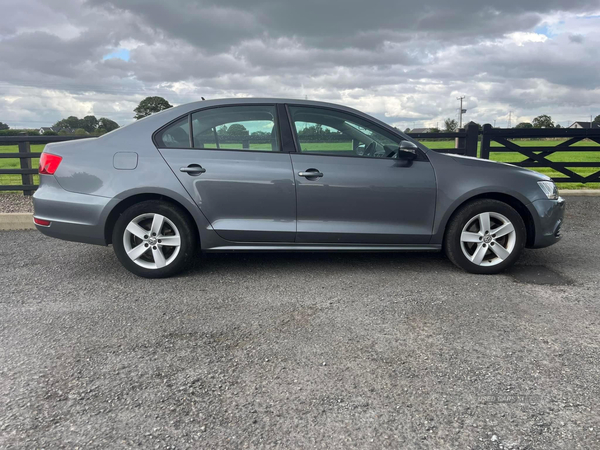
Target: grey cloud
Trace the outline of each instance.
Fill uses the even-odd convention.
[[[295,1],[261,0],[250,2],[243,0],[202,1],[174,0],[167,2],[160,0],[87,0],[92,5],[116,8],[132,12],[172,37],[184,40],[207,51],[219,52],[244,40],[265,36],[276,39],[282,37],[296,37],[308,46],[339,48],[357,45],[356,35],[372,33],[369,40],[373,49],[388,39],[401,42],[419,33],[434,39],[450,40],[487,38],[531,27],[541,21],[541,14],[553,11],[583,11],[600,5],[599,0],[575,0],[568,3],[561,0],[535,1],[523,2],[518,0],[490,3],[477,0],[422,0],[416,7],[412,0],[329,0],[325,2],[318,0]]]
[[[583,43],[584,39],[584,38],[582,35],[578,34],[571,34],[573,35],[569,35],[569,38],[570,42],[575,43]]]
[[[600,0],[540,1],[423,0],[417,4],[404,0],[308,0],[301,2],[278,0],[170,0],[8,0],[9,19],[0,24],[0,95],[23,98],[14,102],[0,101],[0,115],[6,110],[25,121],[59,116],[68,105],[55,109],[56,97],[42,89],[64,91],[74,104],[90,104],[93,111],[110,113],[120,120],[131,119],[130,105],[147,95],[163,95],[173,103],[195,100],[201,95],[209,98],[238,95],[305,97],[344,103],[367,110],[391,122],[431,121],[454,113],[457,92],[468,94],[470,117],[481,122],[500,115],[509,105],[526,113],[554,105],[568,112],[577,107],[591,107],[599,102],[600,77],[598,51],[600,37],[593,29],[593,22],[542,43],[527,43],[521,47],[506,42],[503,36],[516,31],[530,32],[551,15],[600,11]],[[128,42],[132,45],[129,62],[116,59],[103,60],[104,55]]]

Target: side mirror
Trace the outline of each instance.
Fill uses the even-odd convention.
[[[398,150],[397,159],[408,161],[414,161],[417,157],[417,149],[418,149],[417,145],[409,141],[404,140],[400,142]]]

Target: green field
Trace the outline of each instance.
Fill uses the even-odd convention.
[[[590,141],[581,141],[573,146],[599,146],[599,152],[558,152],[548,157],[549,160],[557,162],[598,162],[598,168],[572,168],[571,170],[584,176],[592,174],[600,169],[600,145]],[[304,148],[310,150],[335,151],[344,151],[351,150],[351,142],[335,142],[333,143],[312,143],[304,144]],[[490,159],[502,162],[519,162],[528,158],[518,153],[491,152]],[[557,145],[565,140],[541,140],[537,141],[525,140],[516,140],[519,145],[527,147],[552,146]],[[559,183],[560,189],[569,189],[600,188],[600,183]],[[454,140],[428,141],[422,142],[428,147],[433,149],[454,148]],[[0,175],[0,185],[16,185],[21,184],[21,175]],[[20,168],[19,159],[3,158],[0,161],[0,168]],[[267,150],[271,148],[271,144],[264,144],[250,143],[250,150]],[[551,169],[541,167],[538,171],[554,178],[562,175]],[[18,146],[0,146],[0,153],[18,152]],[[41,152],[45,145],[31,145],[31,152]],[[34,168],[38,166],[38,159],[34,159],[31,164]],[[500,143],[492,143],[492,147],[501,147]],[[37,174],[34,178],[34,183],[39,183]],[[241,148],[241,144],[236,147],[234,143],[229,147]]]
[[[10,175],[0,174],[0,185],[18,185],[22,184],[21,175]],[[0,169],[20,169],[20,159],[7,158],[0,158]],[[18,153],[18,146],[13,145],[11,146],[0,146],[0,153]],[[42,152],[46,144],[41,145],[31,145],[30,150],[35,153]],[[32,159],[32,168],[37,168],[39,164],[39,158]],[[34,175],[34,184],[39,184],[38,175]]]

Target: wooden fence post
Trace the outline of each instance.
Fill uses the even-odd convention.
[[[483,129],[481,145],[481,151],[480,158],[485,159],[489,159],[490,153],[490,147],[491,141],[489,132],[490,133],[493,128],[491,124],[483,124]]]
[[[479,126],[472,122],[467,124],[466,130],[465,147],[464,145],[465,151],[465,156],[477,157],[477,151],[479,132]]]
[[[455,140],[455,149],[465,149],[465,142],[466,138],[464,137],[456,137]],[[460,128],[456,130],[458,131],[456,132],[462,133],[466,132],[464,128]]]
[[[32,169],[31,157],[24,158],[20,158],[20,165],[21,169]],[[18,145],[19,153],[30,153],[30,142],[19,142]],[[22,180],[22,185],[33,185],[33,174],[21,174]],[[24,190],[23,193],[26,196],[30,196],[34,194],[34,190]]]

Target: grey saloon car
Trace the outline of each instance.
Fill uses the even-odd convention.
[[[98,138],[48,144],[40,158],[40,186],[34,196],[34,222],[41,233],[64,240],[112,246],[123,267],[142,277],[167,277],[184,269],[200,248],[204,252],[275,251],[443,251],[455,265],[472,273],[497,273],[514,264],[524,247],[536,248],[548,246],[559,240],[565,205],[550,177],[507,164],[434,152],[383,122],[351,108],[326,103],[285,99],[249,99],[201,101],[170,108]]]

